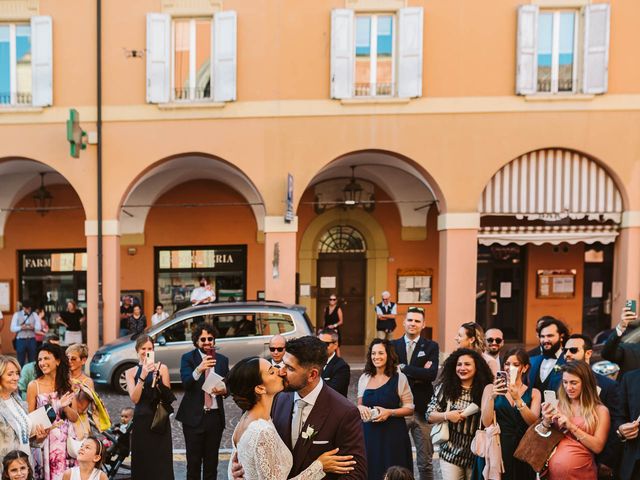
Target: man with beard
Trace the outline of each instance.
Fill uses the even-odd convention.
[[[355,463],[351,472],[347,474],[327,473],[326,479],[357,480],[365,480],[367,476],[367,466],[362,423],[358,409],[355,405],[323,382],[321,375],[323,368],[327,361],[327,349],[325,344],[316,337],[306,336],[287,341],[284,359],[285,367],[279,371],[284,381],[285,391],[276,395],[271,412],[272,420],[279,435],[293,454],[293,466],[289,474],[289,478],[297,476],[316,460],[324,452],[339,448],[338,455],[351,455]],[[232,467],[233,479],[242,479],[244,473],[240,465],[234,457]]]
[[[485,353],[489,355],[495,359],[498,365],[498,369],[502,369],[503,362],[500,356],[500,353],[504,344],[504,334],[500,329],[496,328],[489,328],[485,333],[485,340],[486,344],[485,349]]]
[[[560,385],[562,380],[562,375],[559,367],[565,363],[562,347],[569,334],[568,329],[564,323],[553,317],[546,317],[548,318],[539,325],[538,332],[542,354],[531,357],[531,365],[529,377],[529,384],[536,388],[541,392],[545,390],[551,390],[556,391]]]

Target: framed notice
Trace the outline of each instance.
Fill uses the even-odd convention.
[[[12,280],[0,280],[0,312],[11,312],[12,308],[11,308]]]
[[[397,272],[397,304],[418,304],[422,303],[427,304],[432,304],[432,294],[433,276],[432,269],[399,269]]]
[[[537,298],[575,298],[575,293],[576,269],[568,269],[564,270],[537,270]]]

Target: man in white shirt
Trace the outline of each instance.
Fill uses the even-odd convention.
[[[199,305],[203,304],[212,303],[216,301],[216,296],[214,291],[211,285],[210,286],[206,277],[200,277],[200,286],[194,289],[191,294],[190,300],[192,305]]]
[[[385,291],[381,293],[382,301],[376,305],[376,309],[377,323],[376,322],[377,337],[383,339],[392,340],[393,336],[392,332],[396,327],[397,305],[393,302],[390,301],[391,292]]]
[[[496,328],[491,328],[486,331],[485,336],[485,340],[486,344],[485,348],[485,352],[496,360],[499,369],[503,368],[502,367],[502,360],[500,356],[500,353],[504,345],[504,334],[500,329]]]
[[[33,312],[31,304],[28,300],[22,301],[22,309],[13,315],[10,328],[11,332],[16,333],[16,354],[21,367],[28,363],[36,360],[36,355],[37,345],[35,337],[35,332],[41,332],[41,323],[38,315]]]
[[[278,334],[272,337],[269,343],[269,349],[271,356],[270,360],[271,364],[279,369],[284,367],[283,357],[284,357],[286,345],[286,341],[284,337]]]
[[[152,325],[155,325],[166,319],[169,315],[163,310],[163,304],[158,302],[155,307],[155,312],[152,316],[151,319]]]

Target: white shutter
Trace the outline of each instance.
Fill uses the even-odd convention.
[[[422,69],[423,35],[423,21],[424,15],[422,7],[411,7],[399,9],[398,46],[398,97],[420,97],[422,94]]]
[[[49,16],[33,16],[31,20],[32,54],[31,64],[32,74],[32,106],[48,106],[52,105],[52,41],[52,18]]]
[[[586,5],[584,13],[584,40],[583,49],[584,53],[583,70],[583,92],[587,94],[599,94],[607,92],[608,77],[609,38],[610,22],[610,5],[605,3]]]
[[[354,15],[353,10],[349,9],[332,9],[331,26],[331,94],[331,98],[339,99],[352,97],[354,85],[354,57],[355,53],[354,34]]]
[[[170,96],[170,77],[171,35],[171,18],[169,14],[151,13],[147,13],[147,19],[146,72],[147,88],[146,99],[148,103],[164,103],[169,102]]]
[[[213,25],[213,41],[214,45],[213,56],[213,97],[214,101],[219,102],[232,101],[236,100],[237,42],[237,15],[235,11],[226,11],[215,14]]]
[[[537,39],[538,17],[539,8],[535,5],[521,5],[518,9],[517,55],[516,90],[516,94],[524,95],[537,93]]]

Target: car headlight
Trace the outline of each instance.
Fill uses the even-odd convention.
[[[103,353],[97,352],[94,356],[92,360],[92,363],[97,364],[102,364],[108,361],[111,355],[111,353]]]

